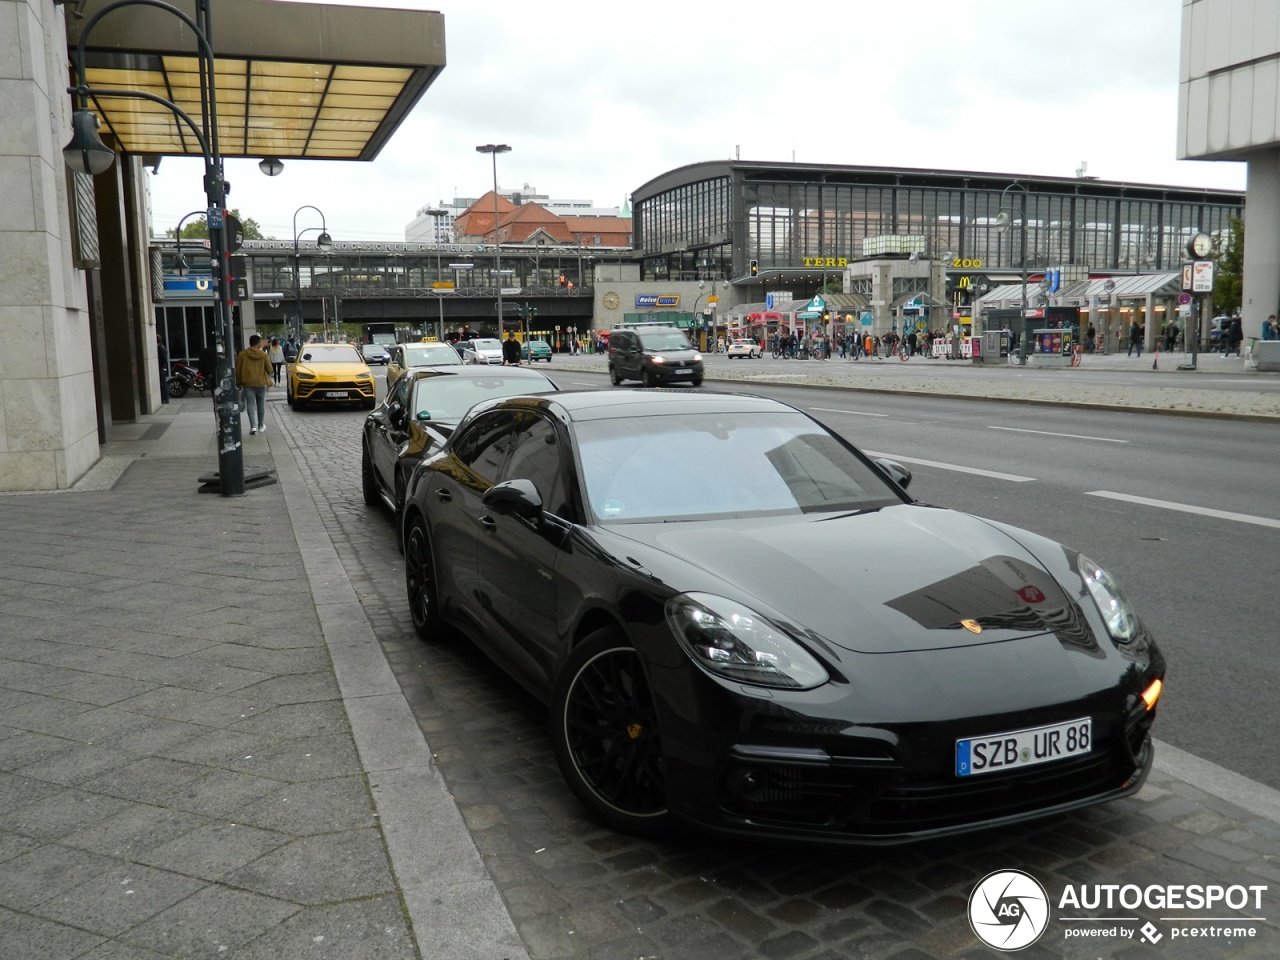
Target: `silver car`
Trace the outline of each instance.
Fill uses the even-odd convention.
[[[490,338],[478,338],[472,340],[460,341],[456,347],[464,363],[473,364],[503,364],[503,350],[501,341]]]

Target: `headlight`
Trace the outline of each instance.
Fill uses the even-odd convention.
[[[693,359],[696,362],[701,362],[703,358],[701,354],[695,352]]]
[[[1118,642],[1127,643],[1133,641],[1138,629],[1137,617],[1127,598],[1117,582],[1110,574],[1085,556],[1080,555],[1078,559],[1079,569],[1090,594],[1102,615],[1109,633]]]
[[[652,363],[657,364],[665,364],[665,358],[660,355],[655,355],[650,358]]]
[[[299,380],[311,380],[315,379],[315,375],[310,372],[299,370],[294,373]]]
[[[359,373],[356,377],[357,380],[363,380],[372,379],[373,374],[369,373]]]
[[[690,593],[671,598],[666,605],[667,619],[680,644],[699,666],[726,679],[768,687],[805,690],[820,686],[830,678],[820,663],[799,644],[764,618],[737,602],[710,594]]]

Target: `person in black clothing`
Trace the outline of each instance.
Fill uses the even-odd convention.
[[[170,375],[169,368],[169,357],[167,348],[161,335],[156,333],[158,363],[160,376],[160,388],[161,404],[167,404],[171,401],[167,382]]]
[[[519,342],[515,340],[513,332],[508,331],[507,338],[502,344],[504,365],[520,365],[521,354]]]

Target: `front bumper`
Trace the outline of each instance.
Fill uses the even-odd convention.
[[[294,395],[297,400],[312,403],[332,403],[336,404],[373,401],[375,397],[374,381],[337,381],[331,382],[298,380],[295,385]],[[347,396],[330,396],[343,393]]]
[[[856,845],[889,845],[986,829],[1050,816],[1131,795],[1142,787],[1155,755],[1150,732],[1155,713],[1131,693],[1121,701],[1117,692],[1109,691],[1084,700],[1039,710],[945,722],[902,725],[853,725],[826,718],[806,717],[787,710],[770,718],[756,703],[736,724],[722,724],[720,736],[708,736],[708,730],[663,723],[670,810],[677,817],[715,834]],[[956,738],[1026,728],[1086,715],[1093,717],[1094,747],[1089,753],[1047,763],[969,777],[955,776],[954,757]]]

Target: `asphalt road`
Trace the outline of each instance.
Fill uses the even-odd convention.
[[[1114,572],[1160,641],[1171,666],[1155,735],[1179,748],[1280,789],[1280,742],[1266,734],[1280,726],[1280,664],[1273,649],[1280,634],[1274,600],[1280,527],[1280,452],[1273,424],[874,393],[716,381],[713,388],[769,395],[801,407],[867,451],[900,459],[914,472],[911,492],[921,500],[1016,524],[1072,545]],[[606,376],[575,370],[555,375],[562,388],[605,385]],[[1254,388],[1275,389],[1275,381],[1253,381]]]

